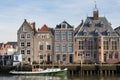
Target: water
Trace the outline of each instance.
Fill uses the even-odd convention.
[[[102,76],[103,77],[97,76],[86,76],[82,77],[78,76],[29,76],[25,75],[27,76],[23,75],[0,75],[0,80],[120,80],[120,76],[111,76],[107,77],[109,76],[104,77]]]

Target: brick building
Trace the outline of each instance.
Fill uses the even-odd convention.
[[[80,62],[85,63],[95,62],[98,63],[114,63],[119,62],[120,54],[120,41],[119,43],[120,37],[118,35],[111,26],[111,25],[105,17],[99,17],[99,12],[97,8],[93,11],[93,17],[87,17],[87,18],[84,23],[82,20],[82,23],[76,28],[75,33],[75,47],[76,45],[75,52],[75,62],[82,63]]]
[[[74,59],[74,27],[73,27],[65,21],[64,20],[61,24],[57,25],[54,31],[54,38],[55,36],[54,41],[54,58],[56,59],[53,59],[57,62],[59,62],[59,61],[63,63],[73,63]]]

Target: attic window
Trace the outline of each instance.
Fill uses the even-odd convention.
[[[82,31],[82,35],[85,35],[83,36],[87,35],[87,31],[85,29]]]
[[[106,36],[110,36],[110,31],[108,30],[106,30]]]
[[[105,24],[101,21],[101,23],[100,21],[101,25]]]
[[[86,36],[87,34],[87,32],[82,32],[82,34],[80,35]]]
[[[94,34],[96,36],[98,36],[98,30],[95,29]]]
[[[89,27],[93,24],[92,23],[90,20],[87,24],[88,28]]]
[[[62,25],[61,23],[61,28],[66,28],[67,26],[67,24],[63,23]]]
[[[94,24],[96,25],[94,26],[98,27],[102,27],[103,26],[103,22],[101,21]]]
[[[23,31],[26,32],[28,31],[28,27],[27,26],[23,26]]]

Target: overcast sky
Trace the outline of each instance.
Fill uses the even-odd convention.
[[[5,43],[9,41],[17,41],[17,31],[22,24],[25,18],[29,22],[36,22],[36,28],[40,28],[41,26],[45,24],[49,26],[54,28],[57,24],[59,24],[63,21],[65,20],[66,21],[70,24],[75,26],[76,27],[79,25],[82,19],[85,20],[87,16],[92,16],[93,10],[95,6],[95,4],[94,0],[0,0],[0,42],[4,42]],[[112,25],[113,28],[115,28],[119,26],[120,24],[120,0],[97,0],[97,7],[99,10],[99,14],[102,18],[103,17],[105,16]]]

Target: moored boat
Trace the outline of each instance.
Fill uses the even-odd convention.
[[[27,75],[25,74],[29,75],[38,74],[42,74],[55,75],[66,75],[67,73],[67,68],[63,69],[59,68],[46,68],[48,69],[43,70],[45,69],[40,69],[33,71],[11,71],[8,73],[12,74],[23,75]]]

